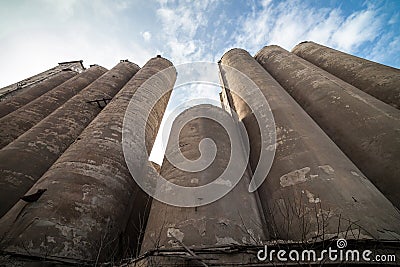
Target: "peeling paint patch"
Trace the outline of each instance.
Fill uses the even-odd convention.
[[[61,235],[68,238],[68,237],[72,236],[76,236],[76,230],[72,227],[67,226],[59,224],[56,224],[54,225],[56,229],[60,230]]]
[[[110,128],[111,130],[116,131],[121,134],[122,134],[122,127],[118,125],[112,125]]]
[[[179,230],[180,229],[174,228],[168,228],[167,233],[167,237],[174,237],[181,242],[182,242],[184,237],[184,233]]]
[[[83,196],[82,200],[85,200],[87,195],[90,193],[90,185],[86,184],[85,183],[82,187]]]
[[[21,185],[22,183],[22,181],[13,177],[5,176],[5,181],[12,184],[12,185],[17,186]]]
[[[334,169],[329,165],[320,165],[322,166],[317,166],[324,171],[326,173],[330,175],[334,174]]]
[[[319,203],[321,202],[320,198],[316,197],[314,197],[316,196],[309,191],[307,190],[305,191],[306,193],[306,195],[308,199],[309,203]]]
[[[46,238],[48,243],[56,243],[54,237],[50,236],[47,236]]]
[[[86,213],[90,212],[94,207],[95,209],[95,207],[89,204],[88,206],[88,204],[84,204],[79,202],[74,202],[75,206],[74,209],[79,212],[82,213]]]
[[[310,172],[310,168],[308,167],[304,167],[304,168],[290,172],[280,177],[280,185],[283,187],[291,186],[297,184],[302,183],[307,181],[306,174]]]

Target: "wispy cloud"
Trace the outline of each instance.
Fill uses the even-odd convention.
[[[146,31],[145,32],[141,32],[141,34],[143,38],[146,42],[150,41],[151,37],[152,36],[150,32]]]
[[[359,11],[351,13],[350,15],[344,15],[340,7],[334,8],[315,7],[303,1],[284,1],[277,3],[270,1],[265,4],[255,11],[242,17],[241,22],[243,28],[236,31],[233,38],[234,44],[240,47],[245,47],[253,53],[260,49],[265,45],[270,44],[277,44],[289,50],[298,43],[305,40],[310,40],[349,52],[354,52],[355,49],[366,42],[372,42],[377,38],[382,27],[382,19],[375,10],[369,7]]]
[[[334,1],[301,0],[223,1],[211,0],[197,1],[175,0],[142,1],[136,0],[79,0],[58,1],[44,0],[22,0],[20,1],[3,1],[0,10],[0,71],[0,86],[4,86],[35,74],[52,67],[62,61],[83,59],[85,65],[96,63],[108,68],[113,67],[121,59],[128,59],[140,65],[157,54],[169,59],[176,65],[184,62],[201,61],[210,61],[215,62],[229,49],[233,47],[243,48],[254,54],[265,45],[276,44],[290,50],[298,43],[305,40],[312,40],[363,57],[396,67],[400,67],[400,14],[398,1],[361,2],[353,1],[342,1],[339,5]],[[214,99],[218,99],[217,89],[213,91],[202,87],[192,87],[178,92],[172,96],[167,113],[175,106],[183,101],[205,96]]]
[[[106,0],[91,1],[85,0],[53,1],[47,0],[23,1],[3,3],[0,9],[0,44],[2,60],[0,71],[4,74],[0,82],[1,87],[53,66],[59,61],[78,59],[83,59],[86,64],[96,63],[110,68],[122,58],[128,58],[142,66],[154,54],[161,54],[177,64],[200,60],[217,61],[229,48],[238,47],[246,49],[253,54],[266,44],[277,44],[289,50],[300,41],[311,40],[387,64],[400,66],[400,57],[395,45],[400,34],[399,11],[395,1],[369,2],[356,6],[330,5],[325,2],[309,0],[281,1],[271,0],[242,2],[207,0],[208,1],[161,0],[154,2],[144,2],[121,0],[110,1]],[[390,45],[395,52],[383,50]],[[27,65],[21,69],[21,62]]]
[[[365,42],[371,42],[375,40],[378,36],[379,32],[382,28],[381,19],[376,12],[377,11],[367,9],[363,11],[357,12],[353,14],[347,18],[340,24],[338,28],[334,29],[331,40],[328,39],[327,45],[336,46],[338,49],[346,51],[351,52],[356,48]]]
[[[196,1],[192,2],[186,1],[170,1],[159,1],[160,6],[157,10],[157,14],[162,26],[162,34],[161,41],[167,45],[162,49],[170,55],[175,64],[178,64],[186,62],[202,60],[212,60],[212,51],[207,51],[207,40],[201,37],[201,32],[205,29],[212,19],[209,15],[210,11],[215,7],[216,0],[209,0],[207,1]]]

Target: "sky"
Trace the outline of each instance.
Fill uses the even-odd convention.
[[[122,59],[128,59],[142,67],[152,57],[159,54],[172,61],[175,65],[197,61],[217,62],[225,52],[234,47],[239,47],[247,50],[253,55],[265,45],[276,44],[290,51],[299,42],[309,40],[393,67],[400,68],[400,0],[382,1],[329,0],[245,1],[212,0],[192,1],[162,0],[155,1],[119,0],[19,0],[12,1],[0,0],[0,87],[16,82],[55,66],[59,62],[83,59],[83,65],[98,64],[110,69]],[[177,104],[196,98],[208,98],[218,101],[218,88],[214,87],[201,86],[194,88],[182,88],[171,96],[171,101],[166,112],[166,117]],[[157,140],[154,161],[160,163],[162,159],[162,151]]]

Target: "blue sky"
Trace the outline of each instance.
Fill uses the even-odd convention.
[[[97,0],[36,0],[14,1],[0,0],[0,87],[7,85],[54,66],[59,62],[82,59],[86,66],[95,63],[111,69],[121,59],[127,59],[142,66],[149,58],[159,54],[169,59],[175,64],[196,61],[218,61],[224,52],[234,47],[244,48],[253,55],[266,44],[277,44],[290,51],[298,42],[310,40],[362,57],[395,67],[400,68],[400,0],[384,1],[327,0],[283,1],[218,1],[214,0],[192,1],[177,1],[161,0],[157,1]],[[176,94],[172,100],[179,101],[196,97],[209,97],[217,100],[216,90],[208,89],[198,89],[191,92]]]
[[[356,1],[352,0],[338,1],[217,1],[213,0],[195,1],[138,1],[116,0],[112,1],[98,0],[71,0],[67,1],[39,0],[14,1],[0,0],[0,68],[1,72],[0,87],[53,66],[62,61],[82,59],[86,65],[96,63],[111,69],[120,59],[127,59],[142,65],[151,57],[159,53],[173,61],[174,64],[199,60],[216,61],[230,48],[239,47],[247,49],[252,55],[266,44],[277,44],[289,50],[297,43],[306,40],[312,40],[366,58],[399,68],[400,64],[400,1]]]

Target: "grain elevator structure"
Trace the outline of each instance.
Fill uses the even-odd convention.
[[[319,253],[330,246],[340,251],[345,249],[372,250],[374,254],[393,255],[395,260],[384,264],[400,263],[400,70],[363,59],[311,42],[302,42],[289,51],[275,45],[265,46],[253,56],[243,49],[235,48],[227,51],[216,65],[220,81],[220,106],[203,104],[188,108],[173,121],[162,166],[149,162],[147,155],[151,152],[179,73],[173,63],[159,55],[150,59],[141,67],[127,60],[122,60],[109,70],[94,64],[86,69],[81,61],[66,62],[22,81],[0,89],[0,266],[284,266],[289,263],[280,257],[259,257],[267,250],[313,250]],[[225,195],[210,203],[193,193],[193,205],[181,206],[165,203],[137,183],[138,177],[163,194],[176,194],[160,178],[183,188],[203,187],[211,183],[216,187],[229,188]],[[264,150],[274,151],[273,161],[261,184],[252,192],[251,182],[258,167],[266,164],[261,155]],[[307,265],[354,263],[375,264],[364,260],[348,262],[342,259],[320,261],[309,254],[307,259],[293,260],[292,265]],[[250,88],[243,81],[244,76],[269,104],[252,106],[242,98]],[[212,153],[212,161],[203,168],[194,170],[177,167],[183,161],[200,162]],[[267,127],[274,127],[274,144],[265,148],[262,134]],[[257,116],[267,110],[273,117],[266,126]],[[216,179],[224,175],[241,177],[237,183]],[[232,143],[243,149],[234,154]],[[218,122],[206,116],[212,111]],[[343,239],[346,245],[338,248]]]

